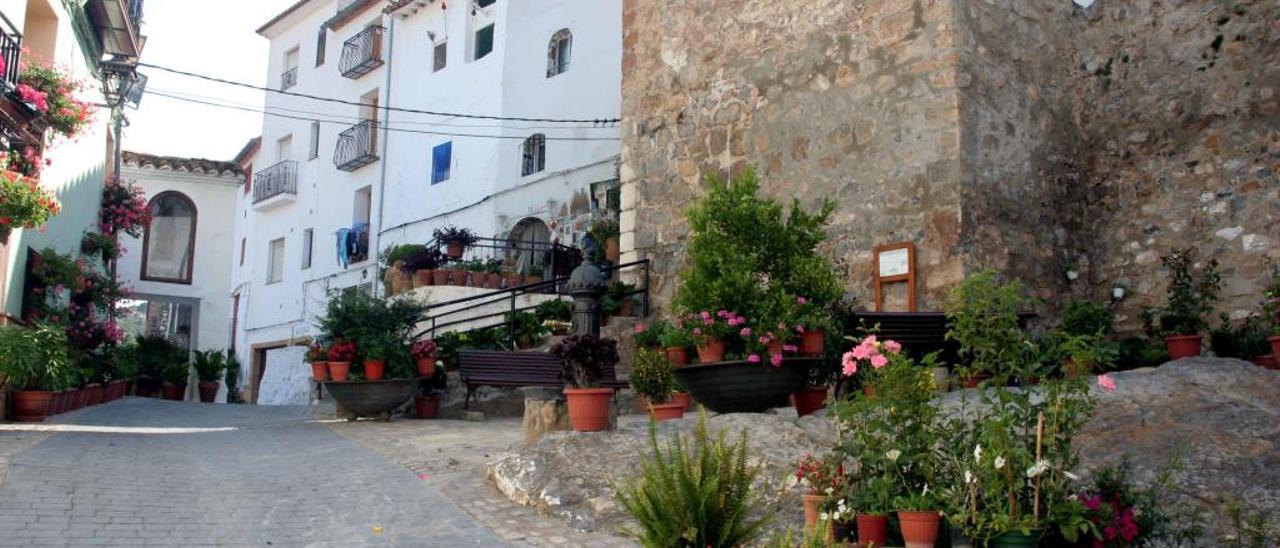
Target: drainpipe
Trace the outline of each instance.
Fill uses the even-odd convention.
[[[371,226],[369,232],[370,239],[369,252],[373,254],[380,252],[380,237],[384,219],[385,191],[386,186],[388,157],[390,116],[392,111],[388,108],[384,108],[385,115],[382,116],[381,134],[382,132],[381,147],[380,177],[378,185],[378,199],[377,224],[376,228]],[[386,107],[391,107],[391,89],[394,60],[394,31],[396,16],[389,13],[390,22],[387,28],[386,38],[387,46],[386,50],[387,60],[385,67],[385,101],[381,106]],[[380,274],[375,268],[375,278],[373,282],[373,292],[375,296],[381,296],[384,289],[379,282]]]

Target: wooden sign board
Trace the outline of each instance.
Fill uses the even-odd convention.
[[[908,312],[917,312],[917,300],[915,258],[915,243],[907,241],[887,244],[875,247],[873,251],[874,261],[875,309],[878,313],[883,311],[884,299],[884,285],[892,283],[907,283],[908,301]]]

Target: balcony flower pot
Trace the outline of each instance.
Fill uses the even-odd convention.
[[[432,285],[437,286],[444,286],[449,284],[449,277],[450,271],[442,269],[437,269],[435,270],[431,270]]]
[[[864,514],[858,513],[856,519],[858,537],[857,546],[862,547],[884,547],[887,543],[889,519],[887,515],[876,515]]]
[[[792,405],[797,412],[798,416],[804,416],[809,415],[825,407],[828,391],[828,387],[825,385],[817,387],[807,386],[795,392],[791,396]]]
[[[1201,352],[1202,337],[1196,333],[1192,335],[1177,335],[1169,336],[1164,338],[1167,349],[1171,360],[1175,360],[1199,356]]]
[[[364,373],[366,380],[372,381],[381,380],[385,377],[385,368],[386,364],[385,360],[377,359],[365,359],[363,362]]]
[[[328,364],[329,379],[333,381],[343,382],[347,380],[350,370],[351,362],[338,362],[330,361]]]
[[[1280,336],[1273,336],[1268,338],[1268,341],[1272,352],[1271,355],[1276,357],[1280,360]]]
[[[427,420],[437,418],[439,410],[439,398],[435,396],[415,396],[415,409],[417,418]]]
[[[825,333],[821,330],[812,330],[802,333],[799,351],[802,356],[809,357],[814,357],[823,355],[825,348]]]
[[[686,392],[675,392],[672,396],[672,401],[680,404],[685,412],[689,411],[692,407],[693,400],[690,394]]]
[[[428,357],[415,359],[415,362],[417,373],[419,377],[428,378],[434,377],[437,365],[435,356],[433,355]]]
[[[183,401],[185,394],[185,386],[177,385],[170,383],[164,383],[163,388],[163,399],[173,401]]]
[[[218,382],[202,382],[198,384],[198,390],[200,401],[203,403],[213,403],[215,399],[220,386]]]
[[[569,417],[572,428],[577,432],[589,432],[602,431],[608,429],[611,400],[614,390],[610,388],[566,388],[562,390],[566,397]]]
[[[49,391],[16,390],[12,392],[14,415],[14,419],[19,422],[43,422],[49,414],[49,409],[54,393]]]
[[[656,422],[660,422],[682,418],[685,410],[684,404],[674,400],[663,403],[650,403],[649,405],[651,418]]]
[[[85,387],[86,395],[86,406],[92,406],[98,405],[103,402],[104,390],[100,383],[91,383]]]
[[[329,362],[321,361],[311,362],[312,377],[315,382],[324,382],[327,378],[329,367]]]
[[[517,287],[523,284],[523,276],[518,273],[506,273],[503,277],[504,281],[506,284],[507,288],[512,288]]]
[[[705,341],[703,344],[697,346],[696,349],[700,362],[704,364],[722,362],[725,351],[725,342],[717,339]]]
[[[427,269],[419,269],[414,272],[413,287],[415,288],[433,285],[433,277],[434,271]]]
[[[454,286],[465,287],[467,284],[468,273],[464,270],[458,269],[450,270],[450,283]]]
[[[686,347],[670,347],[664,349],[668,360],[676,367],[690,364],[690,357]]]
[[[988,542],[989,548],[1034,548],[1038,546],[1043,531],[1039,529],[1031,529],[1028,535],[1019,530],[1010,531],[991,538]]]
[[[790,406],[789,398],[792,393],[805,386],[810,368],[818,363],[818,359],[804,358],[787,358],[780,367],[746,361],[736,361],[689,365],[673,369],[678,385],[689,392],[694,400],[709,410],[718,413],[760,413],[774,408]]]
[[[805,528],[809,531],[815,531],[819,523],[820,513],[821,507],[827,498],[825,495],[813,493],[804,493],[801,496],[805,521]]]
[[[463,242],[459,241],[449,241],[446,245],[446,249],[445,253],[448,258],[454,259],[458,259],[462,258],[465,248]]]
[[[901,531],[907,548],[931,548],[935,545],[939,532],[941,517],[940,513],[936,511],[898,511],[898,515]]]

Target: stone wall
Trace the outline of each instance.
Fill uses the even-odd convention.
[[[1222,262],[1225,288],[1221,309],[1239,317],[1256,307],[1268,259],[1280,259],[1280,179],[1280,6],[1263,0],[1097,1],[1087,9],[1065,0],[867,0],[833,3],[815,0],[763,1],[628,0],[624,16],[623,247],[629,258],[654,258],[654,289],[660,303],[673,292],[674,276],[685,262],[683,209],[701,190],[703,172],[738,174],[750,163],[759,167],[766,193],[811,204],[826,196],[839,202],[827,251],[862,308],[871,308],[871,247],[881,243],[910,239],[919,245],[922,309],[938,308],[940,295],[968,272],[989,266],[1021,278],[1051,304],[1070,294],[1104,301],[1115,283],[1129,287],[1132,298],[1118,304],[1123,326],[1133,328],[1139,306],[1163,302],[1164,277],[1158,257],[1177,247],[1192,246]],[[1080,280],[1067,281],[1066,270],[1080,271]]]

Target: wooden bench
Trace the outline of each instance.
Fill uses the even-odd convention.
[[[463,349],[459,351],[458,361],[460,376],[467,390],[464,409],[468,408],[476,389],[482,386],[503,388],[542,387],[560,388],[564,386],[561,360],[546,352],[517,352]],[[607,366],[604,371],[600,383],[601,387],[618,389],[628,386],[627,382],[617,380],[615,366]]]

